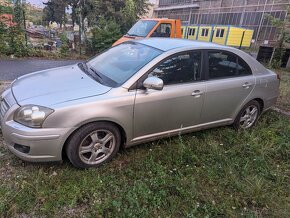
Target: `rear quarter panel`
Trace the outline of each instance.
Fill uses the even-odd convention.
[[[256,78],[256,85],[251,97],[253,99],[257,98],[261,98],[262,99],[264,103],[264,108],[262,109],[266,110],[275,105],[276,102],[279,95],[279,87],[280,83],[278,79],[277,78],[277,74],[269,70],[265,69],[266,73],[265,74],[257,75]]]

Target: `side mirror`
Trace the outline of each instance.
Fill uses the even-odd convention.
[[[150,76],[152,77],[148,77],[143,83],[143,86],[148,89],[161,90],[162,90],[164,85],[163,80],[157,77],[153,76]]]

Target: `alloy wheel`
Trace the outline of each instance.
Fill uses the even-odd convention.
[[[258,116],[258,110],[257,106],[253,105],[249,105],[244,111],[240,119],[240,124],[241,128],[245,129],[249,128],[253,126]]]
[[[79,156],[81,160],[85,163],[90,165],[94,165],[102,162],[108,158],[114,150],[114,149],[116,145],[116,140],[114,135],[111,131],[102,129],[103,130],[98,130],[91,133],[84,138],[81,143],[79,147]]]

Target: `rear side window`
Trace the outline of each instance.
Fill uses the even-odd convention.
[[[163,80],[163,81],[165,85],[185,83],[197,81],[201,79],[201,52],[197,51],[198,52],[188,52],[180,54],[175,55],[169,58],[157,65],[157,67],[148,75],[151,76],[155,76]]]
[[[252,73],[251,69],[247,63],[242,59],[238,57],[238,73],[240,76],[247,75],[251,75]]]
[[[208,53],[209,69],[209,79],[214,79],[231,77],[235,77],[248,75],[252,74],[251,70],[247,63],[236,55],[233,54],[228,52],[213,51],[209,51]]]

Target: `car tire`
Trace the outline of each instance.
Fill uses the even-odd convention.
[[[75,132],[73,134],[69,139],[66,145],[66,153],[70,161],[75,167],[85,169],[83,168],[97,167],[111,160],[115,156],[118,151],[120,147],[121,141],[121,137],[119,129],[115,125],[105,122],[97,122],[88,124],[82,127]]]
[[[233,126],[236,130],[241,129],[248,129],[253,127],[256,123],[260,114],[260,105],[256,100],[252,100],[246,104],[240,111],[237,116],[233,124]]]

